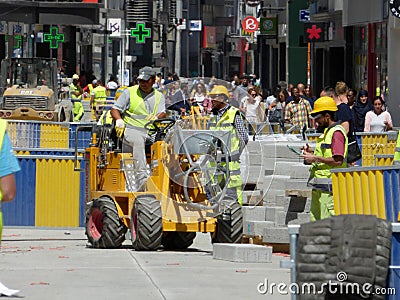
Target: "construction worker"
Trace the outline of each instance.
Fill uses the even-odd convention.
[[[346,161],[348,142],[346,131],[342,125],[336,120],[336,112],[338,109],[332,97],[325,96],[316,100],[311,115],[314,119],[318,127],[323,128],[323,133],[318,137],[315,150],[311,150],[308,144],[303,148],[303,154],[301,155],[304,159],[305,163],[312,164],[310,171],[310,176],[308,184],[312,187],[312,199],[310,215],[311,221],[324,219],[334,215],[334,205],[332,191],[332,182],[330,169],[347,167]]]
[[[103,85],[102,87],[102,82],[99,80],[94,80],[93,83],[94,88],[93,89],[91,95],[91,107],[93,107],[93,108],[98,105],[105,105],[106,103],[106,89]]]
[[[124,136],[123,143],[129,145],[133,148],[133,152],[135,163],[135,171],[139,189],[141,188],[146,181],[148,176],[146,165],[145,146],[145,142],[147,135],[147,130],[143,127],[150,121],[159,118],[165,118],[165,100],[164,95],[152,87],[155,81],[155,71],[150,67],[144,67],[140,70],[138,78],[139,85],[128,87],[120,96],[111,109],[111,114],[115,121],[115,130],[118,137]]]
[[[99,80],[94,80],[93,83],[94,88],[93,89],[91,95],[90,106],[92,109],[97,120],[100,115],[101,115],[103,110],[105,107],[104,106],[106,103],[106,89],[103,85],[102,87],[102,82]]]
[[[84,109],[81,100],[82,102],[82,97],[83,91],[79,83],[79,75],[75,74],[72,77],[72,82],[69,87],[70,91],[70,97],[73,104],[73,111],[72,109],[73,115],[73,121],[75,122],[79,122],[82,118],[84,113]]]
[[[14,155],[11,142],[8,135],[6,130],[7,124],[6,120],[0,119],[0,241],[1,243],[2,229],[2,217],[1,206],[2,202],[7,202],[11,201],[15,198],[16,192],[16,185],[14,173],[20,170],[17,159]]]
[[[239,159],[241,153],[248,141],[248,134],[244,124],[244,121],[239,110],[229,104],[229,94],[227,88],[221,85],[215,85],[209,94],[212,102],[212,110],[216,116],[215,115],[216,126],[210,129],[221,130],[231,130],[231,143],[229,167],[230,173],[230,180],[228,184],[227,196],[233,197],[235,199],[242,205],[242,179],[240,173],[240,164]]]

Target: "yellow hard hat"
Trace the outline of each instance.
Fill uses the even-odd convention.
[[[72,77],[72,79],[79,79],[79,75],[78,74],[74,74]]]
[[[229,98],[229,95],[228,90],[225,86],[221,85],[215,85],[211,91],[210,90],[209,95],[220,95],[222,94]]]
[[[314,104],[314,108],[311,112],[312,115],[316,114],[320,112],[327,111],[332,111],[334,112],[338,110],[337,106],[335,102],[332,97],[326,96],[324,96],[317,99]]]

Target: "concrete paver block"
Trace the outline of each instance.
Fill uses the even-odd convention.
[[[277,206],[266,206],[266,213],[265,220],[268,221],[276,222],[277,220],[278,215],[277,215],[279,212],[283,212],[284,208],[285,207]]]
[[[297,163],[282,161],[277,161],[276,164],[275,174],[278,175],[287,175],[291,177],[293,179],[306,179],[308,178],[310,173],[309,172],[310,166],[308,165],[304,165],[303,162],[295,162]]]
[[[289,243],[289,236],[287,227],[276,227],[274,228],[266,228],[264,231],[263,238],[263,242],[268,243]]]
[[[303,213],[299,213],[297,214],[297,218],[288,222],[288,224],[293,225],[300,225],[305,223],[309,223],[310,221],[310,214],[309,212],[305,212]]]
[[[262,236],[264,232],[265,228],[270,228],[275,226],[275,223],[270,221],[247,221],[243,223],[243,234],[246,234],[252,236]]]
[[[224,260],[234,262],[264,263],[268,263],[272,262],[272,247],[268,246],[257,245],[251,244],[234,244],[218,243],[214,243],[213,246],[213,259]]]
[[[265,221],[265,212],[266,208],[263,206],[242,206],[242,210],[243,220],[244,222],[249,221]]]
[[[307,184],[307,179],[292,179],[286,182],[285,183],[285,190],[307,190],[307,189],[311,190],[311,187],[308,187]]]

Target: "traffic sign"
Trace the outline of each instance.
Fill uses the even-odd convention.
[[[257,19],[255,17],[249,16],[244,19],[243,19],[242,23],[242,27],[245,32],[247,32],[251,33],[257,31],[259,27],[259,23]]]
[[[108,22],[108,30],[111,31],[110,37],[120,37],[121,35],[121,19],[119,18],[111,18],[107,20]]]
[[[302,22],[309,22],[310,20],[310,11],[308,10],[299,10],[299,21]]]

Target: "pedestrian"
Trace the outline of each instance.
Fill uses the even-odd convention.
[[[209,94],[212,102],[212,108],[215,113],[215,120],[216,124],[214,130],[229,130],[231,134],[230,160],[229,162],[230,180],[227,189],[227,196],[237,200],[240,205],[242,205],[242,179],[240,173],[240,160],[239,162],[240,155],[248,141],[248,135],[244,125],[243,119],[239,110],[229,104],[229,94],[227,88],[221,85],[215,85]]]
[[[110,75],[110,78],[108,82],[107,83],[106,88],[109,93],[110,98],[111,97],[115,97],[116,91],[118,88],[118,84],[114,75]]]
[[[307,84],[304,90],[304,93],[305,99],[309,101],[312,108],[313,108],[314,102],[315,102],[317,98],[314,95],[313,89],[312,89],[311,85]]]
[[[338,108],[338,110],[336,114],[337,119],[341,122],[341,124],[345,129],[347,134],[349,134],[349,132],[353,132],[353,117],[352,113],[348,104],[348,96],[347,98],[348,89],[347,84],[342,81],[340,81],[336,83],[335,88],[335,92],[334,97],[333,97]]]
[[[1,243],[2,231],[2,213],[1,209],[2,203],[11,201],[15,198],[16,194],[16,186],[15,177],[14,173],[20,171],[20,167],[16,158],[13,151],[11,142],[7,132],[7,121],[0,119],[0,184],[0,241]]]
[[[308,128],[310,123],[310,113],[312,109],[310,103],[305,99],[300,97],[299,91],[297,87],[293,87],[291,91],[292,99],[289,103],[286,104],[285,109],[285,122],[291,124],[292,128],[288,130],[288,133],[295,129],[303,130]]]
[[[374,110],[367,112],[365,119],[365,125],[364,132],[384,132],[392,129],[392,119],[390,113],[384,110],[384,101],[381,96],[374,96],[373,101]]]
[[[79,82],[79,75],[75,73],[72,77],[72,82],[69,87],[70,93],[70,98],[73,105],[73,111],[72,109],[73,115],[73,121],[76,122],[80,122],[84,114],[84,110],[81,100],[82,102],[82,97],[83,91],[81,86]]]
[[[0,243],[1,245],[3,223],[2,212],[1,208],[3,203],[12,201],[15,197],[17,188],[16,189],[15,173],[20,171],[20,167],[16,158],[13,151],[11,142],[7,132],[7,121],[0,119]],[[10,296],[11,296],[19,292],[18,290],[6,289]],[[6,288],[1,282],[0,281],[0,285]]]
[[[256,89],[250,87],[248,91],[249,95],[242,100],[243,101],[241,104],[240,109],[244,115],[245,115],[248,127],[248,131],[251,136],[255,133],[254,128],[255,126],[258,130],[258,125],[261,121],[261,117],[259,112],[262,99],[259,95]],[[262,112],[263,116],[266,113]]]
[[[364,90],[360,90],[358,94],[357,100],[352,109],[353,118],[356,132],[363,132],[365,127],[365,117],[368,111],[369,111],[373,110],[373,106],[370,101],[368,97],[368,91]]]
[[[152,87],[155,81],[155,71],[150,67],[147,66],[140,69],[138,78],[139,84],[125,89],[111,109],[111,114],[115,121],[115,128],[117,137],[121,138],[123,135],[123,144],[131,146],[134,154],[135,162],[135,173],[138,185],[137,189],[141,190],[148,177],[145,150],[145,143],[147,135],[147,131],[144,127],[150,121],[159,118],[164,118],[166,114],[164,95]]]
[[[355,103],[357,94],[355,90],[350,88],[349,89],[347,93],[347,95],[348,103],[347,103],[350,108],[351,109],[352,109]]]
[[[346,132],[342,125],[337,122],[336,113],[338,110],[336,103],[331,97],[324,96],[316,100],[311,114],[318,126],[324,128],[323,132],[317,139],[315,150],[313,152],[307,143],[302,149],[304,151],[302,155],[306,164],[311,164],[309,181],[308,185],[312,187],[312,199],[310,213],[310,220],[312,221],[324,219],[334,215],[334,205],[332,191],[331,169],[342,168],[347,166],[345,159],[347,154],[348,142]]]

